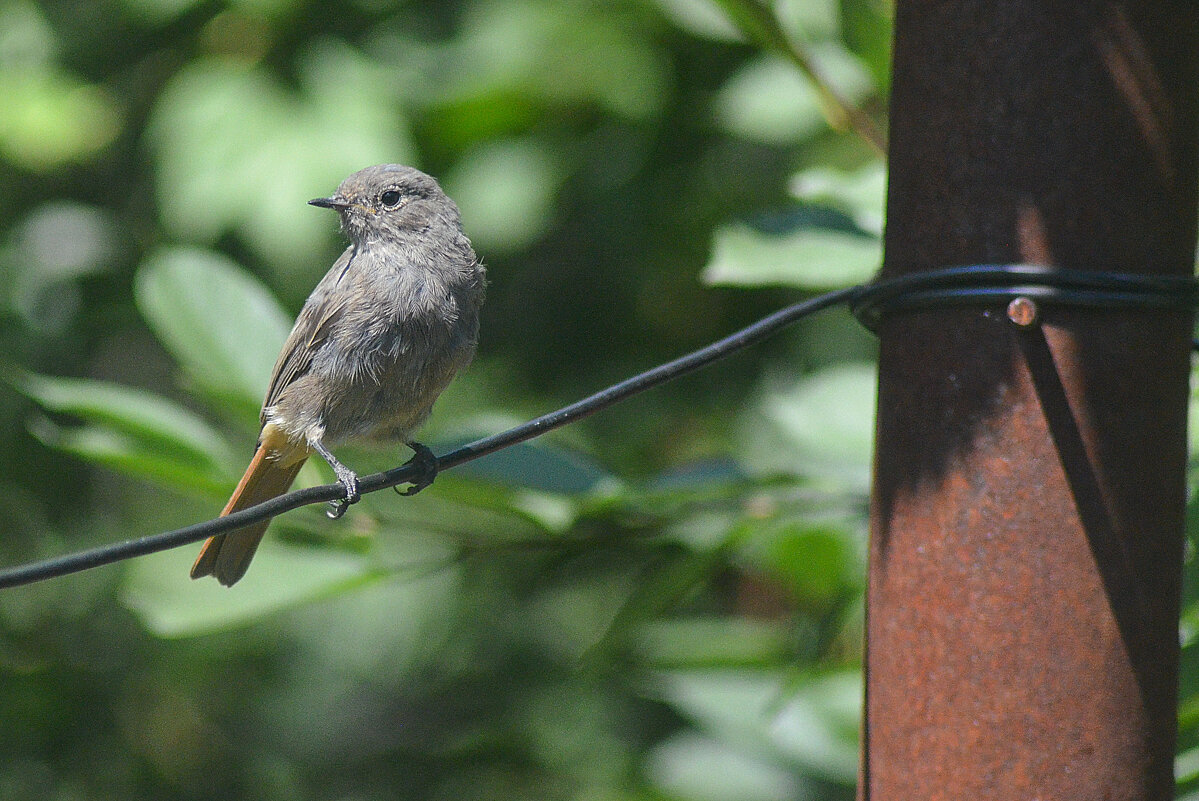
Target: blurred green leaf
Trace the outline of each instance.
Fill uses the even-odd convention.
[[[164,454],[163,448],[116,430],[94,426],[61,427],[43,417],[32,420],[29,427],[32,434],[45,445],[127,474],[137,476],[185,490],[198,490],[210,494],[218,494],[228,489],[229,483],[224,474],[205,464],[197,465],[172,454]]]
[[[161,637],[195,636],[244,625],[283,609],[347,591],[381,579],[384,575],[364,557],[326,549],[286,546],[275,541],[268,535],[260,547],[252,570],[232,589],[209,580],[195,581],[188,576],[199,547],[180,548],[139,558],[129,566],[121,601],[136,613],[149,630]]]
[[[828,674],[805,682],[789,695],[774,720],[771,732],[773,742],[789,757],[827,779],[852,786],[857,778],[859,733],[863,695],[862,675],[857,669]]]
[[[820,92],[789,62],[777,56],[761,56],[746,65],[727,81],[716,98],[715,111],[719,124],[732,134],[754,141],[780,145],[802,141],[825,128],[825,112]],[[872,81],[855,58],[838,45],[826,43],[811,47],[810,54],[824,77],[850,103],[859,101],[872,91]]]
[[[713,4],[720,7],[731,23],[749,39],[765,50],[769,51],[782,47],[786,40],[774,11],[773,3],[765,0],[712,0]]]
[[[1179,782],[1191,782],[1199,779],[1199,747],[1181,752],[1176,756],[1174,770],[1175,779]]]
[[[518,141],[502,141],[488,144],[465,156],[444,178],[445,191],[454,198],[461,211],[464,224],[477,248],[484,252],[508,252],[528,246],[541,235],[549,224],[557,190],[563,178],[562,171],[548,151],[532,142]]]
[[[694,801],[787,801],[810,797],[802,791],[804,782],[792,772],[781,767],[773,760],[748,750],[735,748],[717,738],[682,732],[668,738],[653,748],[646,758],[645,770],[652,783],[669,797]]]
[[[656,674],[654,688],[660,697],[694,722],[709,736],[738,749],[772,761],[782,759],[792,763],[806,772],[850,786],[855,781],[857,770],[857,723],[862,694],[860,674],[855,671],[808,679],[798,686],[789,687],[780,674],[771,671],[727,670],[674,671]]]
[[[42,418],[31,425],[33,431],[45,444],[135,475],[157,479],[183,488],[217,492],[227,487],[230,476],[227,468],[232,459],[225,441],[199,417],[165,398],[135,389],[100,381],[25,375],[14,379],[14,385],[48,411],[71,415],[91,424],[78,427],[62,427]]]
[[[438,477],[434,485],[416,496],[396,498],[381,494],[370,496],[371,505],[387,527],[408,531],[426,531],[482,549],[504,547],[513,543],[536,542],[561,533],[562,516],[572,523],[577,513],[575,506],[569,499],[546,493],[546,503],[551,506],[556,499],[561,508],[531,509],[523,493],[487,482],[465,479],[455,470]]]
[[[694,617],[647,621],[641,626],[636,638],[636,649],[641,662],[653,667],[662,668],[767,665],[785,657],[790,639],[789,623],[729,616],[725,617]]]
[[[1199,454],[1199,362],[1192,364],[1189,384],[1190,390],[1188,409],[1188,452],[1192,454]],[[1192,469],[1199,467],[1199,460],[1192,458]],[[1199,471],[1195,474],[1199,477]]]
[[[711,0],[657,0],[657,4],[675,25],[693,35],[722,42],[744,42],[744,37],[720,6]]]
[[[248,415],[258,413],[278,353],[291,326],[288,317],[266,288],[224,256],[208,251],[180,248],[156,251],[144,261],[136,276],[135,295],[141,313],[197,386],[212,397],[231,404]]]
[[[747,537],[738,554],[784,581],[787,588],[802,608],[824,608],[861,589],[865,573],[864,534],[830,520],[788,520],[777,526],[758,526],[754,536]]]
[[[849,364],[828,368],[792,384],[782,384],[766,389],[742,419],[741,457],[747,468],[758,474],[780,473],[804,476],[824,481],[864,495],[868,492],[871,467],[877,373],[871,364]]]
[[[474,477],[503,485],[547,492],[573,495],[595,491],[616,481],[616,477],[583,453],[562,448],[541,440],[535,440],[514,445],[457,467],[458,475]]]
[[[0,68],[23,68],[44,67],[50,64],[61,45],[53,29],[39,4],[30,0],[6,0],[0,7]]]
[[[845,0],[841,3],[842,15],[843,37],[846,44],[868,67],[876,82],[881,96],[889,94],[890,83],[893,4],[879,0]]]
[[[109,273],[119,257],[118,236],[115,215],[104,209],[80,203],[49,201],[30,209],[13,231],[11,246],[0,248],[0,271],[9,279],[0,292],[0,303],[11,306],[26,327],[48,336],[60,336],[78,321],[83,305],[83,278]]]
[[[887,176],[885,163],[877,161],[852,171],[847,171],[824,166],[810,167],[793,176],[790,183],[791,192],[802,202],[827,205],[840,210],[851,216],[857,226],[862,230],[881,238],[883,227]],[[874,266],[881,263],[881,253]]]
[[[825,40],[840,41],[844,0],[772,0],[762,4],[770,7],[773,12],[779,28],[790,40],[811,42]],[[739,0],[743,2],[755,2],[755,0]],[[725,2],[728,0],[716,0],[716,2]]]
[[[413,161],[414,152],[386,76],[347,47],[329,42],[318,42],[302,56],[302,93],[289,92],[264,69],[217,58],[195,61],[173,78],[153,112],[149,130],[157,161],[157,193],[165,226],[182,240],[210,244],[227,231],[237,231],[262,258],[275,265],[308,264],[315,254],[324,252],[333,230],[332,220],[305,206],[310,197],[329,194],[350,173],[374,163]]]
[[[145,441],[150,447],[166,449],[196,462],[219,464],[228,460],[230,455],[227,445],[221,436],[198,416],[166,398],[126,386],[96,380],[55,377],[26,374],[14,379],[15,386],[48,410],[75,416],[87,421],[110,427]]]
[[[441,89],[440,102],[459,102],[469,98],[510,95],[532,99],[541,104],[573,106],[592,103],[613,114],[638,119],[649,117],[661,108],[668,85],[668,65],[658,55],[652,43],[652,29],[633,14],[635,7],[554,0],[484,0],[469,4],[461,36],[444,54],[449,80]]]
[[[73,162],[87,160],[112,143],[120,131],[122,123],[119,109],[103,87],[88,84],[68,74],[34,69],[0,70],[0,95],[5,98],[5,112],[0,115],[0,154],[23,169],[38,170]]]
[[[742,224],[720,226],[715,233],[711,257],[703,273],[703,280],[711,285],[732,286],[786,285],[812,290],[826,290],[864,282],[872,276],[881,263],[882,249],[880,240],[859,234],[826,228],[804,227],[781,234],[767,233]]]

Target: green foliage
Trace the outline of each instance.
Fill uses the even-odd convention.
[[[436,173],[456,200],[491,279],[478,361],[443,397],[423,437],[439,451],[547,410],[717,337],[796,295],[864,280],[879,261],[884,172],[876,149],[848,132],[836,98],[879,108],[886,79],[889,19],[874,0],[784,2],[483,0],[330,6],[286,0],[121,0],[99,6],[0,0],[0,170],[1,376],[0,505],[8,524],[0,555],[7,564],[183,525],[215,515],[251,454],[264,387],[295,310],[341,248],[330,214],[303,205],[367,163],[403,160]],[[1,798],[763,799],[852,797],[856,758],[866,490],[873,397],[871,340],[833,316],[565,430],[448,472],[416,498],[372,493],[335,524],[313,506],[277,518],[248,576],[232,590],[187,578],[193,547],[0,594]],[[392,466],[408,457],[401,449],[338,453],[361,473]],[[331,481],[324,464],[308,464],[298,485]]]
[[[223,256],[207,251],[181,249],[151,253],[135,276],[134,293],[138,310],[196,388],[217,401],[258,412],[276,358],[290,328],[290,320],[265,288]]]
[[[184,488],[206,490],[216,493],[227,487],[231,474],[223,468],[232,461],[225,441],[206,421],[168,399],[139,390],[101,381],[37,376],[24,376],[14,380],[14,385],[47,411],[78,418],[83,425],[62,426],[45,417],[32,420],[31,429],[43,443],[123,471]]]
[[[1175,773],[1179,788],[1179,798],[1191,799],[1199,795],[1199,561],[1196,557],[1196,540],[1199,536],[1199,461],[1195,454],[1199,453],[1199,366],[1192,371],[1188,427],[1191,457],[1188,470],[1189,499],[1187,509],[1188,547],[1184,564],[1182,609],[1180,619],[1180,638],[1182,653],[1180,674],[1178,755],[1175,767]]]

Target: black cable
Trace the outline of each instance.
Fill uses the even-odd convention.
[[[884,316],[894,313],[973,303],[996,303],[1022,297],[1046,304],[1106,308],[1168,308],[1186,311],[1194,308],[1199,300],[1199,283],[1190,276],[1141,275],[1074,270],[1024,264],[972,265],[906,274],[868,284],[849,307],[864,326],[873,331]]]
[[[1022,297],[1050,304],[1111,308],[1139,308],[1193,310],[1199,300],[1199,284],[1191,277],[1153,276],[1077,271],[1018,264],[1014,265],[976,265],[908,274],[831,292],[784,308],[712,344],[616,384],[579,401],[495,435],[480,439],[437,459],[438,471],[448,469],[584,418],[633,395],[689,373],[761,341],[794,322],[823,309],[845,304],[866,327],[873,329],[888,314],[953,305],[1000,302]],[[341,484],[329,484],[292,492],[232,514],[170,531],[0,570],[0,588],[22,585],[184,545],[278,515],[301,506],[343,498],[345,491]],[[420,469],[406,465],[360,478],[359,491],[364,494],[416,479]]]

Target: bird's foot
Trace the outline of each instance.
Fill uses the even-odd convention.
[[[409,442],[408,446],[416,453],[404,466],[412,465],[418,468],[419,472],[406,489],[402,491],[395,487],[396,492],[404,496],[411,496],[416,494],[433,483],[438,473],[439,465],[437,458],[430,449],[421,443]]]
[[[331,519],[338,519],[344,515],[349,506],[357,502],[360,497],[357,474],[339,463],[333,466],[338,480],[345,490],[345,497],[330,501],[326,515]]]

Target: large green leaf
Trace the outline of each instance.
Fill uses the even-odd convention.
[[[804,780],[792,771],[779,766],[776,761],[748,749],[736,748],[717,738],[682,732],[666,739],[654,747],[646,757],[645,771],[650,781],[670,798],[686,799],[690,801],[789,801],[793,799],[816,797],[804,791]]]
[[[884,162],[878,161],[851,171],[842,170],[828,167],[813,167],[802,171],[791,178],[790,188],[797,198],[806,203],[818,203],[833,207],[849,215],[860,229],[875,236],[881,236],[883,231],[883,217],[886,198],[887,173]]]
[[[501,252],[518,250],[527,246],[543,233],[550,222],[556,191],[562,179],[563,171],[547,149],[532,142],[513,140],[479,147],[462,159],[444,178],[445,190],[455,199],[460,208],[464,226],[481,252]]]
[[[227,258],[206,250],[175,248],[155,252],[145,260],[136,276],[135,293],[140,312],[196,385],[211,396],[254,415],[262,401],[275,360],[290,327],[289,319],[268,290]]]
[[[229,468],[233,461],[228,446],[221,436],[197,415],[167,399],[141,390],[96,380],[50,377],[27,374],[14,379],[13,384],[48,411],[77,417],[87,424],[80,426],[63,426],[46,419],[35,420],[30,428],[46,444],[119,470],[183,488],[217,492],[227,488],[231,477]]]
[[[176,403],[161,396],[131,387],[98,380],[56,377],[27,374],[14,380],[14,384],[28,396],[50,411],[73,415],[88,421],[111,427],[160,447],[186,454],[197,460],[217,462],[228,457],[228,448],[222,437],[200,417]]]
[[[317,194],[330,194],[349,173],[374,163],[414,161],[414,154],[390,78],[346,46],[322,40],[301,55],[299,92],[288,89],[267,70],[230,59],[205,58],[190,63],[171,79],[150,116],[149,137],[157,160],[157,194],[165,226],[180,240],[208,244],[235,230],[266,263],[283,267],[308,266],[317,254],[327,253],[334,226],[331,218],[303,205]]]
[[[129,568],[122,598],[124,604],[134,611],[150,631],[165,637],[192,636],[248,624],[268,614],[319,598],[336,594],[380,579],[384,575],[364,557],[332,550],[281,545],[268,536],[261,545],[252,568],[234,588],[226,588],[215,581],[190,579],[189,570],[199,546],[179,548],[139,558]]]
[[[779,145],[803,141],[826,128],[824,101],[818,89],[791,63],[778,56],[762,55],[751,61],[729,79],[718,95],[715,106],[717,122],[730,133],[750,140]],[[811,47],[810,53],[824,77],[851,103],[869,95],[873,84],[863,66],[839,44],[823,43]]]
[[[804,676],[802,681],[789,683],[779,671],[727,670],[674,671],[658,674],[654,683],[655,693],[691,720],[710,737],[763,758],[787,761],[803,771],[845,784],[853,784],[857,770],[857,730],[861,704],[861,677],[856,670],[822,676]]]
[[[758,286],[781,285],[813,290],[826,290],[864,282],[872,276],[881,262],[881,242],[877,237],[815,225],[805,225],[782,232],[768,232],[739,223],[720,227],[715,233],[712,253],[702,277],[708,284],[734,286]]]
[[[839,488],[863,494],[868,492],[871,466],[876,390],[876,371],[872,365],[855,364],[832,367],[793,383],[768,386],[742,419],[741,458],[746,467],[758,474],[779,473],[809,477]]]

